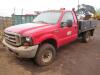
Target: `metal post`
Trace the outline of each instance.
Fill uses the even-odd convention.
[[[13,24],[11,25],[15,25],[15,16],[16,8],[14,8],[14,14],[12,15],[13,19]]]
[[[23,23],[23,20],[22,22],[23,19],[22,20],[23,17],[23,9],[22,7],[21,14],[21,23]]]
[[[15,9],[14,7],[14,15],[15,13],[16,7]]]
[[[23,9],[22,7],[21,14],[22,16],[23,14]]]

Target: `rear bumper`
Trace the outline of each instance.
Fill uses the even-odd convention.
[[[14,54],[18,57],[27,58],[33,58],[36,54],[38,47],[38,45],[26,47],[25,46],[15,47],[11,45],[8,44],[8,42],[7,44],[5,40],[3,40],[3,44],[7,47],[7,50]]]

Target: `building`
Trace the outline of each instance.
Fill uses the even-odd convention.
[[[27,23],[31,23],[33,20],[37,15],[30,14],[22,15],[14,15],[13,13],[12,18],[12,25],[15,25]]]

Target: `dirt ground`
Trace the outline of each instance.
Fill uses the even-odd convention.
[[[66,45],[62,47],[59,49],[58,49],[57,53],[57,57],[54,63],[49,65],[50,66],[43,67],[39,67],[35,65],[31,59],[20,59],[15,57],[7,52],[6,49],[1,46],[0,49],[0,75],[100,75],[100,27],[99,25],[96,29],[94,37],[92,41],[88,43],[82,43],[78,41],[76,41],[68,45]]]

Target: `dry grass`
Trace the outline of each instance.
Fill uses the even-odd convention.
[[[0,25],[0,43],[2,41],[3,37],[3,33],[4,29],[10,26],[11,25]]]
[[[3,30],[0,30],[0,41],[2,41],[3,35]]]

